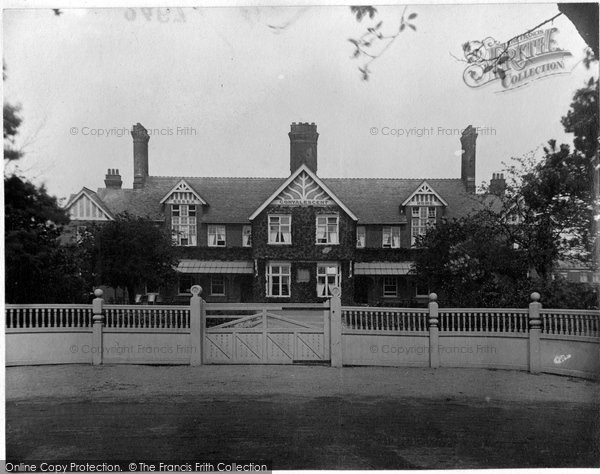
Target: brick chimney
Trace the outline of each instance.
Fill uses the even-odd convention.
[[[105,178],[104,183],[105,181],[105,187],[109,189],[121,189],[122,185],[122,181],[121,176],[118,169],[108,169]]]
[[[475,181],[476,177],[476,140],[478,135],[472,125],[469,125],[463,132],[461,138],[462,151],[461,178],[468,193],[475,193],[476,189],[476,185]]]
[[[489,193],[502,197],[504,195],[506,188],[506,182],[503,173],[493,173],[492,176],[489,187]]]
[[[139,123],[138,123],[132,127],[131,134],[133,138],[134,160],[134,176],[133,189],[139,189],[144,187],[146,179],[148,176],[148,142],[150,138],[145,128]]]
[[[317,127],[314,123],[297,123],[293,122],[291,125],[291,130],[288,134],[290,141],[290,173],[295,172],[302,164],[306,164],[309,169],[316,173],[317,171],[317,142],[318,138]]]

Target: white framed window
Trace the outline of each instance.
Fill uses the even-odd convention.
[[[341,289],[340,280],[341,282],[341,272],[340,265],[336,263],[319,263],[317,266],[317,297],[331,297],[331,288],[338,287]]]
[[[245,247],[251,247],[252,245],[252,227],[249,225],[244,225],[242,229],[242,246]]]
[[[316,244],[339,244],[339,219],[337,215],[322,215],[316,217]]]
[[[224,225],[208,225],[208,247],[226,247],[226,229]]]
[[[291,215],[269,215],[268,219],[269,223],[269,227],[268,244],[291,245]]]
[[[184,295],[191,294],[191,288],[194,284],[193,277],[189,275],[180,275],[178,278],[178,291],[179,295]]]
[[[211,275],[210,281],[210,285],[211,295],[216,296],[225,296],[225,280],[224,275]]]
[[[398,278],[394,276],[387,276],[383,278],[383,297],[398,297]]]
[[[267,297],[290,297],[291,295],[290,285],[291,279],[291,266],[289,263],[275,262],[270,262],[267,266]]]
[[[400,227],[396,226],[387,226],[383,227],[382,236],[383,236],[382,241],[382,248],[400,248],[401,244],[400,243]]]
[[[357,226],[356,231],[356,236],[357,238],[356,243],[356,247],[359,248],[365,248],[366,244],[366,230],[364,226]]]
[[[197,245],[197,234],[196,205],[177,204],[172,205],[171,222],[173,240],[175,245],[184,246],[193,246]]]
[[[430,227],[436,224],[437,207],[433,206],[427,207],[424,206],[420,207],[412,207],[411,232],[411,246],[415,245],[418,237],[425,234]]]

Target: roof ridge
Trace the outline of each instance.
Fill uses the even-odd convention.
[[[459,177],[455,178],[417,177],[418,178],[388,177],[324,177],[316,175],[322,180],[326,179],[330,180],[395,180],[426,181],[430,180],[445,181],[462,181]],[[184,179],[254,179],[285,180],[290,177],[270,177],[264,176],[260,177],[250,176],[177,176],[157,175],[148,176],[149,179],[155,178]]]
[[[147,177],[151,179],[154,178],[164,178],[181,179],[185,180],[186,179],[273,179],[284,180],[288,178],[282,177],[260,177],[244,176],[240,177],[232,176],[173,176],[157,175],[153,175]]]
[[[336,179],[343,180],[341,179],[348,180],[392,180],[429,181],[435,180],[440,181],[440,180],[449,181],[460,181],[462,178],[437,178],[433,177],[423,178],[404,178],[382,177],[320,177],[320,179]]]

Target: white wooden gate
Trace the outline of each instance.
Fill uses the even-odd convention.
[[[296,362],[326,361],[330,359],[329,328],[329,305],[287,305],[283,306],[238,304],[234,305],[209,304],[203,322],[203,364],[290,364]],[[234,312],[248,314],[225,314]]]

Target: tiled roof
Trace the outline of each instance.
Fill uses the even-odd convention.
[[[358,217],[360,223],[369,224],[377,224],[396,223],[400,222],[400,206],[403,201],[408,198],[423,181],[423,179],[369,179],[328,178],[323,180],[327,185]],[[449,204],[445,216],[449,218],[464,216],[476,208],[481,208],[483,197],[467,193],[461,179],[426,179],[427,183]]]
[[[158,219],[164,219],[163,210],[160,200],[183,178],[208,204],[203,211],[203,221],[211,223],[245,223],[254,210],[260,206],[285,180],[284,178],[264,178],[180,177],[149,177],[146,181],[145,187],[141,189],[98,189],[98,195],[115,214],[126,210],[133,214]]]
[[[207,201],[208,205],[204,207],[203,221],[211,223],[245,223],[254,211],[285,182],[286,178],[187,177],[148,177],[144,189],[121,189],[101,188],[97,190],[97,195],[114,215],[127,210],[133,214],[159,220],[164,219],[164,210],[159,201],[183,178],[200,195]],[[400,222],[400,205],[423,181],[423,179],[321,178],[324,184],[358,217],[359,224],[383,224]],[[474,209],[480,208],[484,202],[493,203],[493,199],[467,193],[461,179],[427,179],[428,184],[448,202],[446,216],[450,218],[464,216]]]

